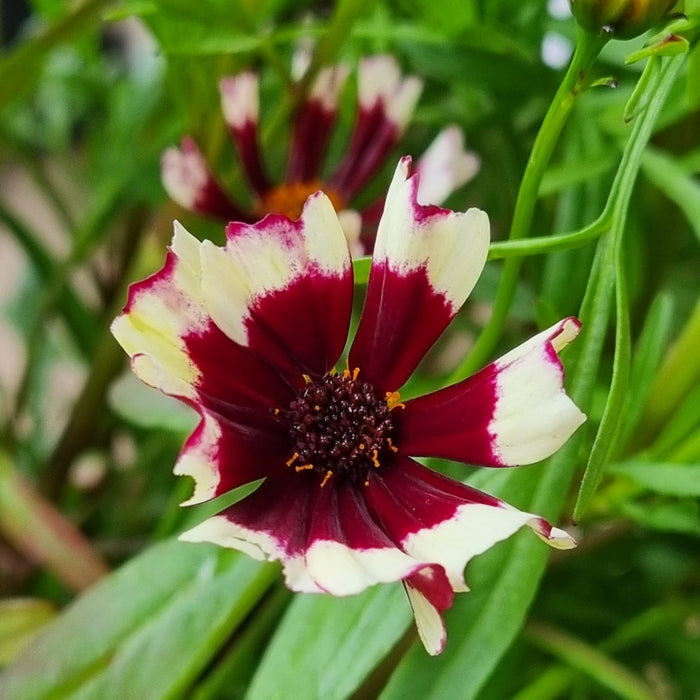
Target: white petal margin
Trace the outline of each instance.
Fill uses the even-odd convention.
[[[349,67],[345,65],[341,64],[336,66],[325,67],[319,73],[311,89],[308,100],[318,100],[323,108],[327,112],[334,112],[337,107],[340,94],[346,82],[349,72]]]
[[[290,556],[285,551],[283,544],[267,533],[248,529],[233,522],[220,514],[211,518],[179,536],[180,540],[190,542],[209,542],[241,551],[258,560],[281,561],[286,585],[292,591],[310,593],[327,593],[337,596],[344,596],[358,593],[375,584],[400,581],[426,566],[424,562],[419,562],[395,548],[371,548],[363,550],[353,549],[335,541],[323,540],[314,542],[306,552]]]
[[[224,77],[219,84],[222,109],[225,120],[229,127],[237,130],[243,128],[247,122],[257,124],[259,119],[259,80],[257,74],[251,71],[247,71],[234,76]]]
[[[418,191],[418,199],[421,204],[441,204],[454,191],[471,180],[477,174],[480,167],[480,159],[472,152],[465,150],[463,133],[457,126],[451,126],[444,129],[434,140],[418,161],[415,167],[420,179]]]
[[[187,209],[193,208],[200,194],[204,189],[210,177],[206,163],[196,143],[191,138],[184,138],[182,144],[182,149],[174,147],[167,149],[161,156],[161,178],[165,189],[171,199]]]
[[[374,252],[374,263],[386,263],[388,267],[403,276],[422,268],[426,270],[429,282],[436,293],[442,294],[455,314],[472,290],[485,264],[490,240],[490,224],[486,213],[474,207],[462,213],[435,209],[424,211],[417,202],[418,177],[409,177],[411,159],[405,156],[399,162],[388,191],[384,210],[378,228]]]
[[[183,338],[189,333],[205,327],[209,319],[204,309],[200,281],[200,243],[176,221],[171,246],[172,264],[131,289],[129,302],[124,312],[113,321],[111,328],[113,335],[131,358],[134,372],[142,381],[172,395],[190,398],[195,396],[194,385],[199,376],[199,371],[190,360]]]
[[[551,546],[560,549],[573,548],[576,543],[566,532],[557,528],[549,528],[546,522],[538,516],[518,510],[504,503],[500,507],[486,504],[462,504],[452,517],[430,528],[426,528],[410,534],[401,542],[402,549],[409,555],[417,559],[443,565],[454,592],[464,592],[469,590],[464,578],[464,568],[473,557],[486,551],[498,542],[505,540],[525,525],[529,526],[537,535]]]
[[[574,318],[567,318],[514,349],[495,362],[496,401],[493,416],[489,425],[493,451],[505,465],[531,464],[549,456],[561,447],[586,418],[565,392],[563,385],[563,370],[556,354],[577,336],[580,330],[580,322]]]
[[[409,583],[404,581],[404,586],[413,612],[419,637],[428,653],[432,656],[438,655],[444,650],[447,634],[445,625],[441,614],[428,600],[423,594]]]
[[[201,248],[202,271],[202,286],[206,308],[217,326],[232,339],[246,347],[248,343],[246,323],[250,316],[252,306],[262,297],[285,288],[297,279],[304,277],[312,271],[331,277],[343,277],[351,272],[351,262],[345,235],[331,202],[321,191],[309,196],[298,223],[277,215],[268,216],[257,225],[236,224],[236,235],[227,235],[227,242],[224,248],[217,247],[210,241],[205,241]],[[301,235],[296,231],[301,226]]]
[[[314,542],[305,554],[306,565],[313,581],[321,588],[332,595],[341,596],[356,594],[377,583],[387,583],[402,580],[425,566],[424,562],[417,561],[395,547],[359,549],[353,549],[337,541],[321,540]]]
[[[371,110],[377,103],[382,102],[386,111],[387,118],[396,124],[399,132],[402,132],[410,119],[422,91],[423,83],[417,76],[409,76],[402,79],[398,63],[392,56],[384,54],[365,58],[360,62],[358,78],[359,105],[366,110]]]
[[[191,497],[179,505],[183,507],[200,503],[210,500],[215,494],[220,480],[219,471],[215,466],[218,462],[218,445],[222,435],[220,425],[217,420],[201,408],[200,413],[201,417],[200,422],[194,431],[187,440],[174,466],[173,473],[178,476],[186,475],[192,477],[194,481],[194,491]]]

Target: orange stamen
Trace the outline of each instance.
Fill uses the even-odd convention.
[[[306,464],[300,465],[295,467],[295,472],[300,472],[306,470],[311,470],[314,468],[313,464],[308,463],[310,464]]]
[[[396,408],[405,408],[405,404],[400,401],[400,394],[397,390],[392,392],[386,392],[386,395],[385,395],[388,407],[390,411]]]
[[[328,470],[325,475],[320,485],[322,489],[323,488],[331,477],[334,475],[332,471]]]
[[[360,369],[356,367],[353,371],[352,376],[353,381],[357,380],[357,378],[360,372]]]
[[[294,452],[290,459],[286,461],[286,465],[291,467],[294,462],[299,458],[299,454],[296,452]]]
[[[380,464],[378,458],[378,450],[374,449],[371,456],[372,461],[375,468],[379,468]]]
[[[398,452],[398,447],[396,447],[393,443],[391,438],[389,437],[387,440],[388,447],[394,452]]]

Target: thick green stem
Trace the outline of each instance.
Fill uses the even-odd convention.
[[[568,69],[545,117],[532,149],[521,183],[516,202],[509,239],[518,240],[526,237],[530,234],[532,219],[541,181],[561,132],[570,114],[577,96],[590,83],[589,70],[608,38],[580,31],[576,48]],[[453,379],[458,380],[474,372],[488,361],[499,339],[514,296],[522,262],[520,257],[506,259],[491,317],[481,333],[471,353],[455,371]]]

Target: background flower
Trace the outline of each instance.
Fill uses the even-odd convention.
[[[358,71],[358,103],[354,130],[342,159],[326,177],[321,173],[324,157],[338,114],[338,101],[348,76],[348,68],[343,65],[323,67],[295,115],[286,173],[283,180],[277,183],[268,175],[260,144],[259,76],[252,71],[221,79],[220,86],[222,110],[254,199],[253,208],[247,209],[235,203],[212,173],[194,140],[186,136],[181,147],[166,150],[162,158],[162,181],[170,196],[184,207],[201,214],[225,220],[253,221],[268,213],[279,213],[295,218],[300,215],[303,203],[312,192],[323,188],[338,212],[354,253],[371,252],[382,200],[370,205],[362,218],[346,210],[382,166],[404,133],[422,89],[422,81],[415,76],[402,77],[396,60],[391,55],[377,55],[361,59]],[[417,170],[426,174],[419,197],[422,203],[440,204],[456,189],[470,180],[478,172],[479,160],[473,153],[464,150],[462,131],[452,125],[442,131],[418,162]]]

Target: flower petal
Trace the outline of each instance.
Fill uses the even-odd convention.
[[[174,396],[192,399],[196,397],[195,384],[201,374],[189,355],[184,338],[189,334],[205,328],[209,320],[203,308],[200,281],[199,242],[175,221],[173,238],[163,269],[145,280],[130,286],[128,300],[123,312],[112,324],[111,330],[116,339],[132,359],[132,365],[135,372],[144,382]]]
[[[236,147],[250,185],[260,197],[270,189],[270,182],[265,170],[259,146],[258,126],[259,120],[259,81],[256,73],[248,71],[237,75],[224,78],[219,83],[222,108],[232,139]]]
[[[442,566],[455,592],[468,590],[464,577],[464,569],[470,560],[526,525],[551,546],[567,549],[576,545],[571,537],[562,530],[555,528],[538,516],[517,510],[493,497],[430,470],[407,458],[397,456],[393,465],[373,474],[366,489],[366,497],[370,511],[382,528],[400,548],[415,559]]]
[[[357,593],[377,583],[401,580],[421,570],[425,565],[401,552],[376,525],[356,489],[364,488],[347,482],[321,487],[318,475],[311,473],[296,473],[289,468],[287,472],[267,479],[260,488],[250,496],[180,536],[185,541],[208,541],[243,551],[258,559],[278,560],[282,561],[287,587],[298,592],[326,592],[340,596]]]
[[[307,200],[300,220],[292,221],[280,215],[270,215],[255,225],[231,223],[227,229],[227,244],[222,249],[207,241],[202,244],[202,284],[206,308],[216,324],[226,335],[282,371],[288,372],[300,379],[303,373],[318,375],[326,373],[336,362],[345,343],[350,316],[353,289],[351,264],[346,240],[332,205],[324,193],[318,192]]]
[[[302,105],[296,118],[287,173],[287,182],[308,182],[317,178],[333,125],[336,122],[339,96],[343,88],[349,72],[347,66],[339,65],[323,68],[319,73],[306,100]]]
[[[188,503],[197,503],[266,475],[271,464],[283,464],[288,445],[286,435],[271,412],[274,407],[287,407],[294,395],[293,390],[271,366],[228,338],[214,325],[205,308],[201,285],[200,243],[176,222],[174,235],[164,268],[145,281],[131,286],[125,311],[113,322],[112,332],[131,357],[134,370],[143,381],[185,401],[197,409],[201,417],[200,424],[185,445],[175,468],[175,473],[191,475],[196,481],[195,493]]]
[[[563,387],[564,371],[557,353],[576,337],[580,329],[579,320],[568,318],[529,340],[471,377],[452,386],[406,402],[405,408],[398,417],[400,424],[400,448],[406,455],[440,457],[485,466],[511,466],[536,462],[553,454],[585,420],[585,416],[568,397]]]
[[[475,154],[464,149],[464,138],[460,129],[454,125],[443,130],[435,139],[416,164],[416,172],[419,176],[418,200],[425,204],[441,204],[454,191],[472,179],[478,172],[480,165],[480,160]]]
[[[181,149],[172,147],[164,152],[161,159],[161,174],[163,184],[169,196],[184,208],[204,215],[226,220],[248,220],[249,218],[240,208],[235,205],[217,182],[208,167],[205,160],[195,142],[187,137],[183,139]]]
[[[485,263],[489,242],[489,222],[485,213],[475,208],[463,213],[417,204],[418,177],[409,177],[410,157],[400,161],[388,192],[385,208],[379,226],[365,304],[357,334],[350,353],[350,364],[361,369],[366,380],[386,391],[396,390],[405,382],[426,352],[445,328],[471,292]]]
[[[338,170],[330,179],[329,184],[340,193],[347,203],[354,196],[384,162],[392,147],[397,143],[411,116],[422,90],[422,81],[413,75],[402,80],[398,63],[391,55],[380,55],[363,59],[360,64],[358,80],[359,103],[357,120],[350,145]]]
[[[231,424],[202,407],[198,407],[201,417],[200,423],[184,445],[173,470],[176,475],[187,475],[195,480],[195,488],[192,497],[180,505],[188,506],[209,500],[240,486],[264,477],[284,466],[288,445],[287,435],[279,430],[250,427],[246,429]]]
[[[414,616],[419,636],[427,652],[432,656],[440,654],[443,650],[446,642],[447,632],[441,612],[451,606],[452,599],[446,604],[439,604],[443,596],[442,592],[447,590],[452,597],[453,592],[443,572],[438,584],[432,586],[438,593],[432,593],[421,589],[415,584],[422,582],[417,575],[409,578],[404,584]],[[426,567],[425,571],[431,572],[435,569]]]

